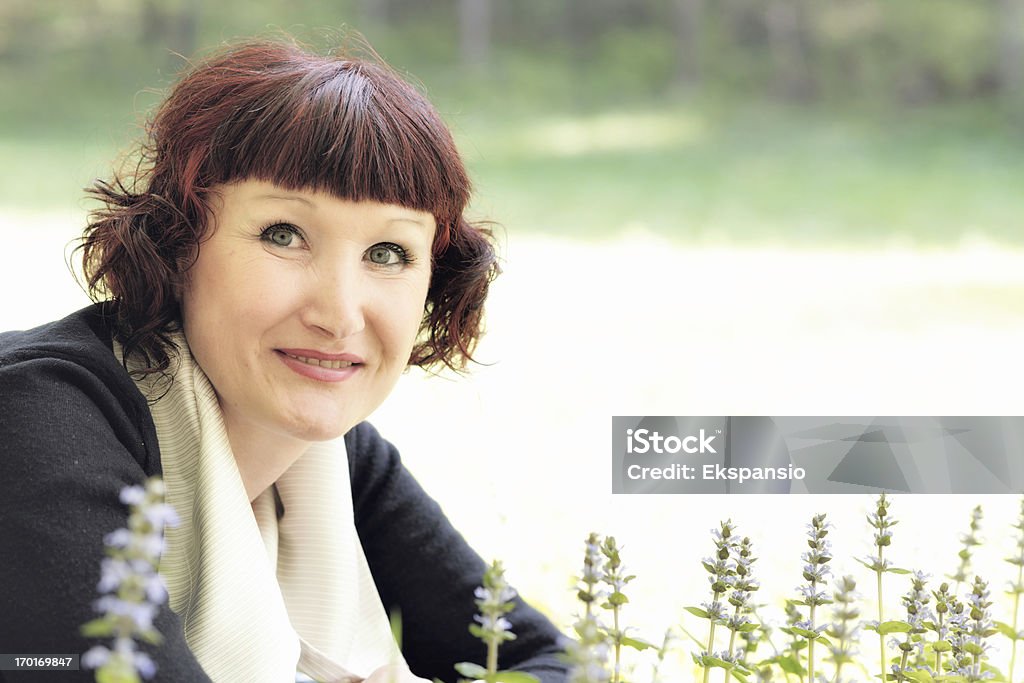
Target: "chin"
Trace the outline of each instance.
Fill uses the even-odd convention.
[[[330,441],[341,437],[357,424],[358,420],[339,416],[311,421],[307,420],[298,420],[289,425],[286,431],[294,437],[303,441],[314,442]]]

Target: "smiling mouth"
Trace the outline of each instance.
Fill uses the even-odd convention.
[[[346,368],[360,364],[349,361],[320,359],[304,357],[288,353],[283,354],[288,357],[308,365],[331,369],[339,369]]]

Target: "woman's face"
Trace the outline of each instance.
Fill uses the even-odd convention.
[[[388,395],[406,365],[421,322],[431,271],[431,248],[436,225],[431,214],[394,205],[350,201],[315,192],[286,190],[271,183],[249,180],[215,188],[209,238],[203,242],[182,293],[183,328],[193,355],[214,386],[234,445],[236,434],[249,438],[284,437],[308,442],[336,438],[367,417]]]

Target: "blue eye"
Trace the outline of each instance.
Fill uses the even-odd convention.
[[[390,266],[410,263],[411,261],[405,249],[398,245],[393,243],[380,243],[374,245],[367,250],[366,255],[366,259],[375,265],[382,266]]]
[[[298,231],[296,227],[292,225],[283,223],[279,223],[265,228],[260,235],[261,240],[265,241],[273,245],[281,247],[289,247],[294,246],[295,238],[298,237]]]

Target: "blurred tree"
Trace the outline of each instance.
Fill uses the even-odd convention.
[[[626,98],[660,98],[673,83],[742,98],[755,92],[790,99],[920,106],[1002,96],[1017,103],[1024,99],[1024,0],[829,0],[565,0],[557,4],[544,0],[434,0],[219,0],[214,4],[197,0],[0,0],[0,94],[11,100],[26,87],[56,92],[73,85],[96,94],[97,103],[108,86],[153,83],[153,69],[170,75],[182,66],[180,57],[237,37],[265,33],[277,26],[297,33],[349,28],[365,32],[386,59],[430,78],[451,72],[453,84],[459,77],[456,67],[487,68],[488,78],[505,78],[529,98],[570,100],[584,106]]]
[[[998,43],[997,70],[999,87],[1007,99],[1018,105],[1024,100],[1024,0],[998,0],[998,8],[1000,33]]]
[[[490,60],[491,44],[491,31],[493,12],[492,0],[459,0],[458,5],[459,31],[462,63],[465,69],[477,71],[485,69]]]
[[[388,22],[389,18],[389,5],[388,0],[359,0],[359,4],[360,14],[362,18],[372,23],[383,24]]]
[[[192,55],[198,47],[198,35],[201,17],[201,0],[144,0],[142,5],[141,28],[139,36],[142,45],[160,45],[171,53],[176,53],[187,57]]]
[[[704,0],[673,0],[672,4],[677,62],[676,80],[682,85],[694,87],[699,85],[701,77],[701,38],[703,31]]]
[[[770,55],[774,69],[775,87],[778,93],[784,97],[805,100],[816,94],[813,72],[808,67],[809,35],[806,17],[808,10],[801,0],[770,0],[764,5],[765,19]]]

